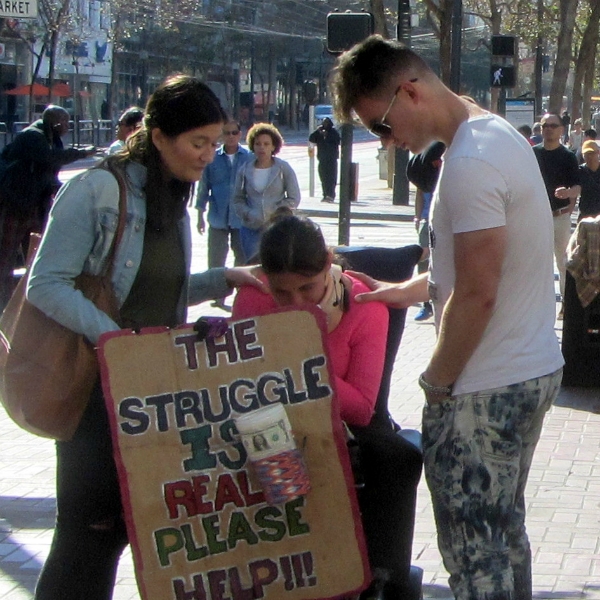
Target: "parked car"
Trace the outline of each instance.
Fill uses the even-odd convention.
[[[323,118],[327,117],[331,119],[336,127],[338,126],[333,114],[333,109],[332,105],[326,104],[315,105],[315,127],[321,124]],[[363,126],[359,118],[354,114],[353,121],[354,127],[363,127]]]
[[[332,105],[328,104],[320,104],[315,106],[315,110],[314,112],[316,125],[320,124],[324,118],[329,117],[335,124],[333,113],[333,109]]]

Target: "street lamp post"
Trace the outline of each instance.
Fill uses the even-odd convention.
[[[409,183],[406,174],[406,170],[408,162],[408,151],[396,148],[394,154],[394,171],[392,201],[393,205],[409,205]],[[411,13],[410,0],[398,0],[397,39],[402,42],[408,47],[411,43]]]
[[[538,33],[536,45],[535,66],[535,119],[537,120],[542,113],[543,93],[542,89],[543,81],[542,75],[543,71],[543,45],[544,41],[542,35],[541,28],[543,20],[544,10],[544,5],[543,0],[538,0],[537,5],[537,19]]]
[[[455,93],[460,94],[461,70],[461,57],[462,35],[462,25],[463,9],[462,0],[453,0],[451,27],[451,58],[450,81],[450,87]]]
[[[232,63],[233,83],[233,100],[232,98],[233,115],[234,119],[239,120],[240,118],[240,65],[237,61]]]

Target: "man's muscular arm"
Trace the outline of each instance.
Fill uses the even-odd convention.
[[[478,345],[493,313],[506,249],[506,227],[498,227],[454,235],[454,257],[456,276],[454,289],[443,311],[438,338],[431,360],[423,376],[428,383],[434,386],[448,386],[453,384],[462,372]]]

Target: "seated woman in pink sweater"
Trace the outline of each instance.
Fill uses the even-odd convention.
[[[277,307],[316,305],[324,311],[327,320],[330,372],[334,378],[342,419],[349,425],[359,449],[360,461],[355,474],[365,486],[358,489],[358,498],[374,581],[360,598],[412,598],[414,593],[410,578],[410,567],[416,486],[420,475],[422,459],[419,451],[395,433],[392,427],[366,427],[371,421],[382,377],[389,319],[388,309],[381,303],[355,303],[355,295],[368,290],[360,281],[342,272],[333,262],[333,253],[328,249],[320,229],[308,219],[292,216],[288,213],[277,216],[263,233],[260,245],[261,264],[257,276],[268,283],[270,295],[248,287],[240,287],[233,305],[233,319],[241,319],[266,313]]]
[[[233,304],[233,319],[239,319],[264,314],[277,307],[288,306],[317,305],[325,312],[327,319],[329,354],[341,411],[341,417],[348,425],[365,426],[370,423],[379,389],[384,362],[388,322],[388,309],[381,303],[357,304],[354,299],[357,294],[369,290],[363,283],[342,272],[340,267],[333,264],[334,255],[328,248],[319,227],[308,219],[288,214],[275,217],[262,236],[260,246],[261,267],[257,267],[259,278],[267,281],[271,293],[268,295],[250,287],[241,287]]]

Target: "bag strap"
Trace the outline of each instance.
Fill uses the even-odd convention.
[[[117,181],[119,190],[119,198],[118,219],[117,228],[110,248],[106,260],[102,273],[102,277],[111,277],[114,266],[114,259],[122,238],[126,223],[127,211],[127,186],[124,178],[121,173],[110,170],[109,172],[114,176]]]

